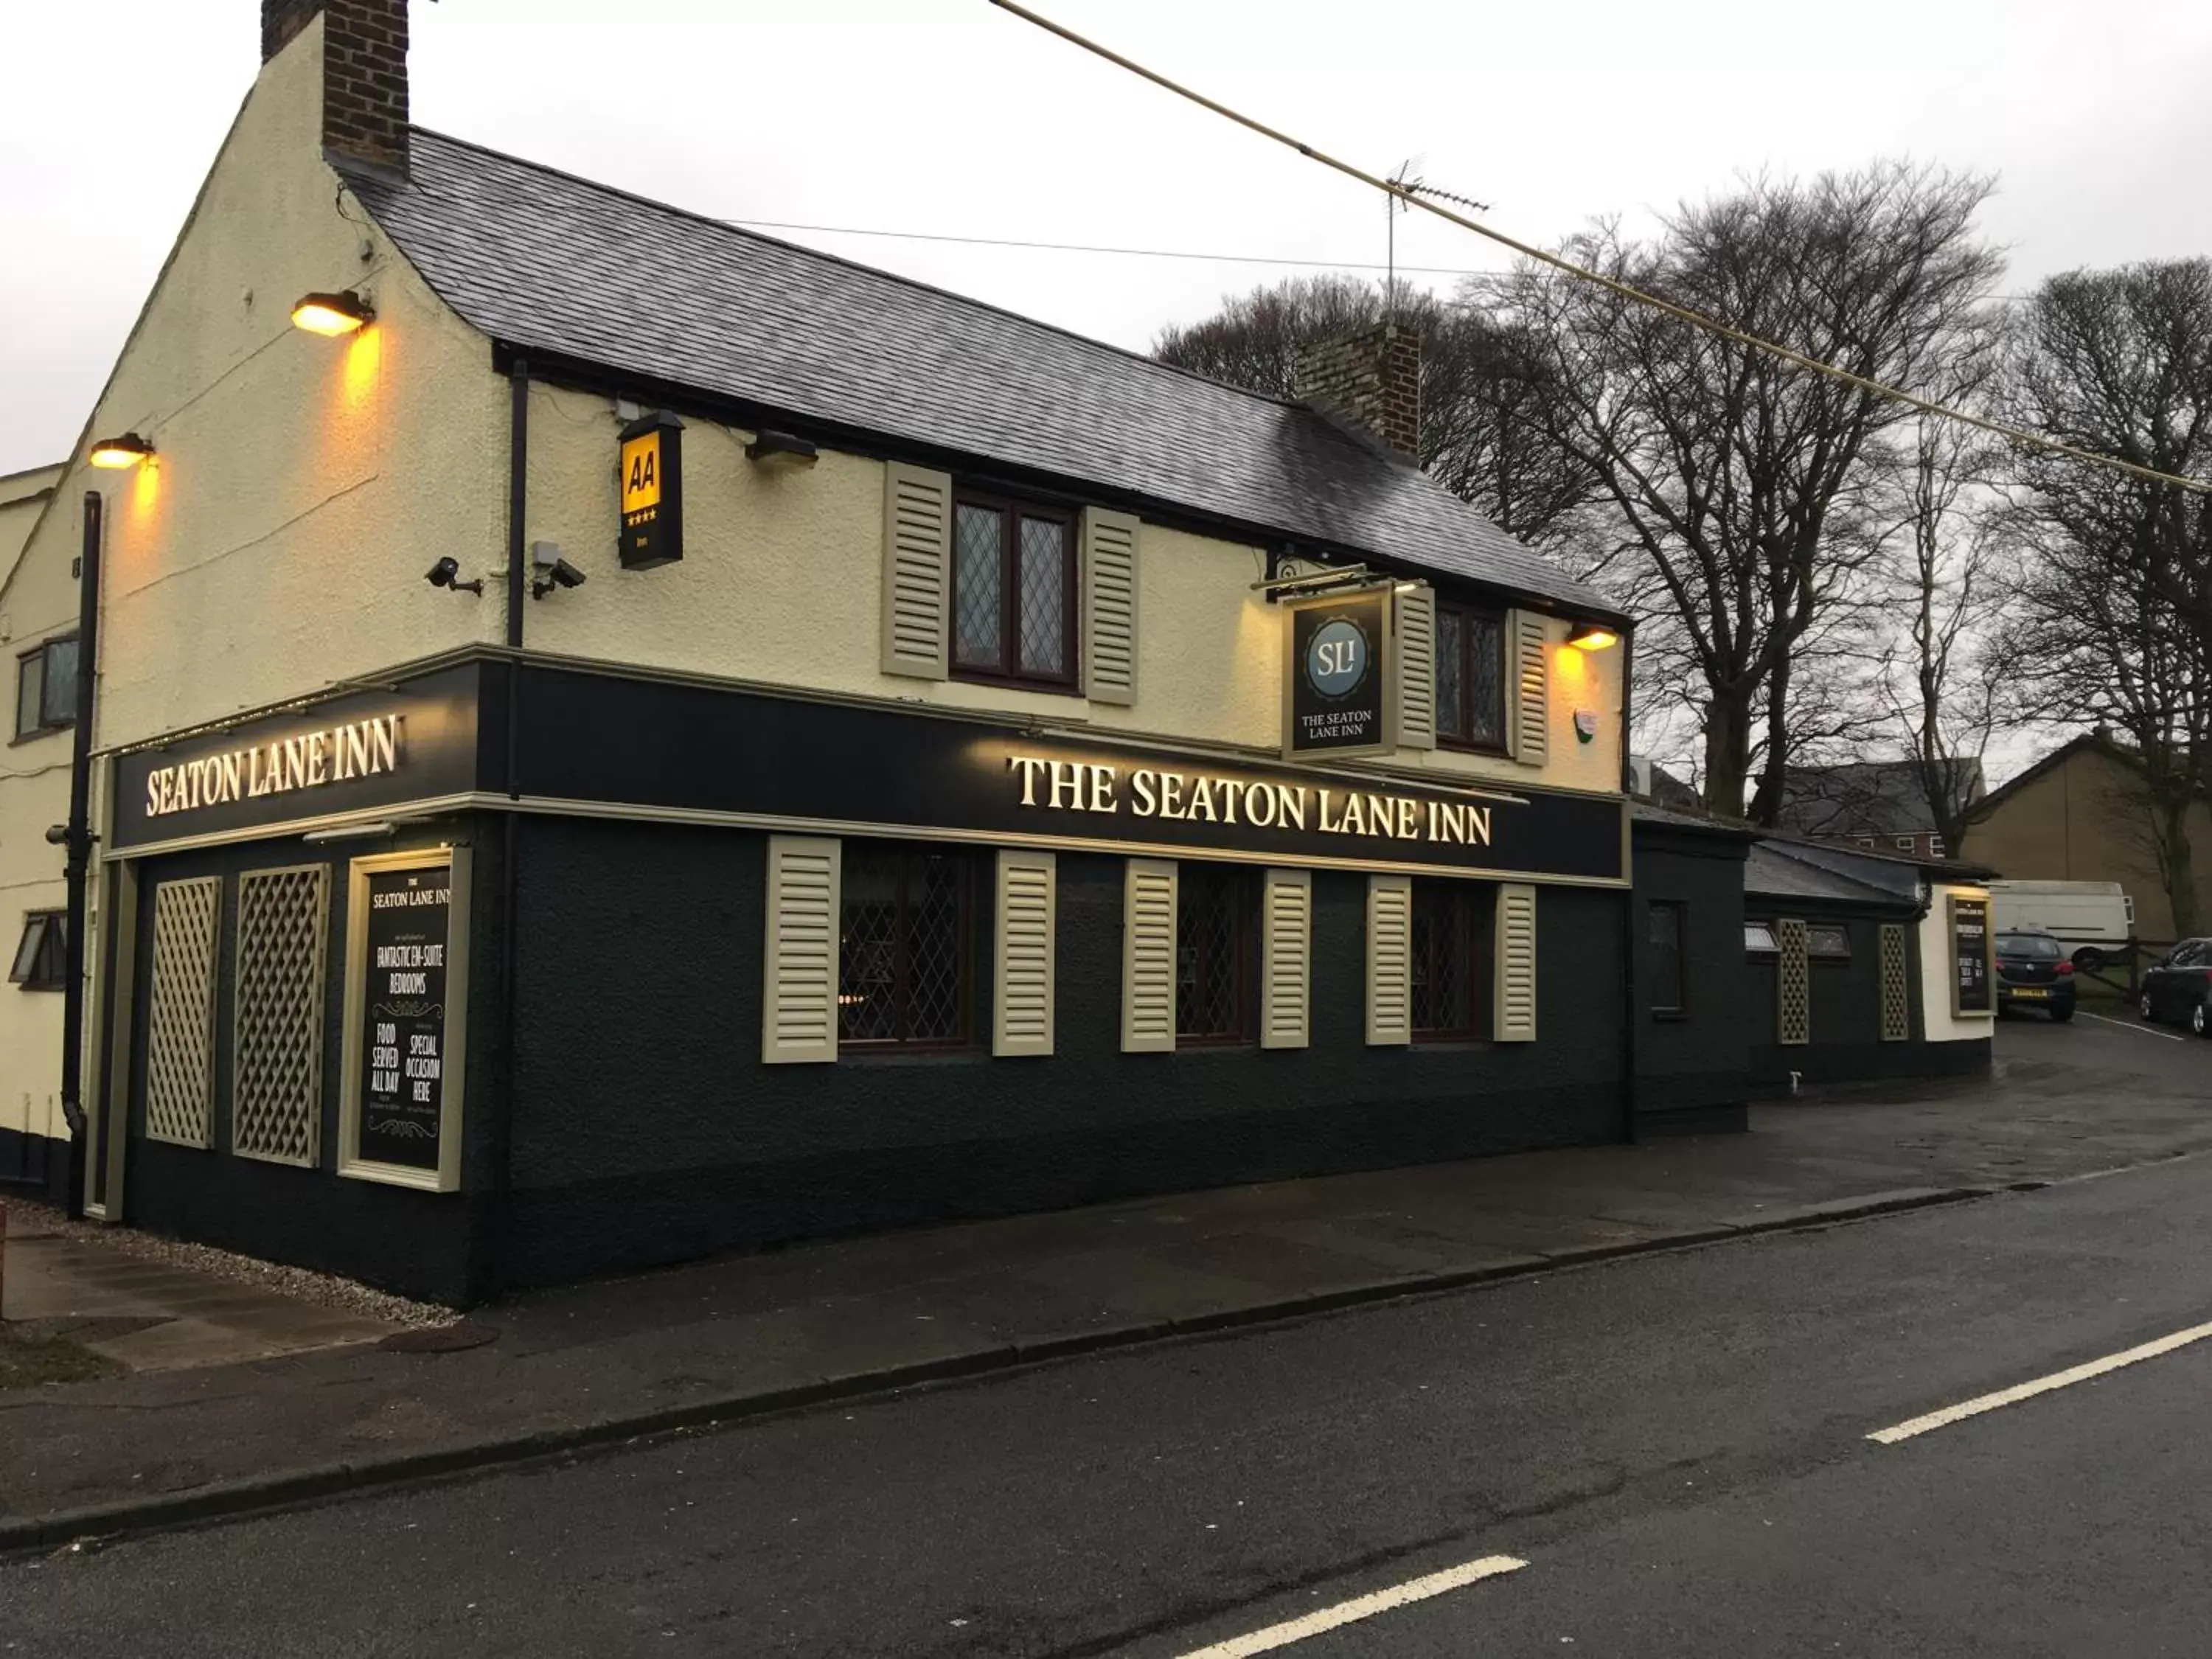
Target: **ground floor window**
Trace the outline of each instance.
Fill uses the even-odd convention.
[[[1649,907],[1647,924],[1652,1012],[1657,1016],[1679,1016],[1686,1010],[1684,950],[1686,905],[1678,901],[1653,901]]]
[[[973,1031],[974,861],[965,852],[852,841],[845,845],[842,864],[839,996],[839,1041],[845,1047],[953,1048],[967,1045]]]
[[[1413,1033],[1416,1041],[1469,1040],[1486,1036],[1491,989],[1490,934],[1496,890],[1474,883],[1416,878],[1413,884],[1411,930],[1411,1001]]]
[[[1234,866],[1187,862],[1180,872],[1177,915],[1176,998],[1177,1041],[1183,1045],[1242,1042],[1250,1034],[1251,966],[1256,907],[1250,872]]]
[[[27,913],[11,966],[9,981],[27,990],[57,991],[65,988],[67,927],[65,913],[54,911]]]

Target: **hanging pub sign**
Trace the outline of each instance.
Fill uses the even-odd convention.
[[[1953,1009],[1954,1016],[1966,1017],[1994,1013],[1989,900],[1954,895],[1948,899],[1948,915],[1954,967]]]
[[[647,415],[623,428],[620,435],[621,512],[620,561],[625,569],[647,569],[675,562],[683,557],[682,422],[665,410]]]
[[[442,848],[358,858],[351,865],[340,1174],[446,1192],[458,1187],[467,970],[468,855],[466,848]]]
[[[1285,608],[1284,753],[1286,758],[1365,755],[1389,752],[1389,720],[1391,588],[1386,586],[1290,603]]]

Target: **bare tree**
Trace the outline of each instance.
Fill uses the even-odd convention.
[[[1423,336],[1422,416],[1418,463],[1442,485],[1468,501],[1508,533],[1534,544],[1559,548],[1578,532],[1577,516],[1595,494],[1595,476],[1548,437],[1553,356],[1510,319],[1494,316],[1479,304],[1443,300],[1427,290],[1407,291],[1401,283],[1389,308],[1394,318]],[[1346,275],[1297,277],[1224,300],[1218,313],[1197,324],[1162,329],[1153,347],[1158,360],[1238,386],[1285,398],[1295,395],[1297,357],[1304,348],[1339,338],[1382,319],[1386,300],[1379,285]]]
[[[1649,604],[1638,647],[1678,669],[1674,693],[1694,708],[1702,733],[1704,799],[1717,810],[1739,814],[1757,762],[1753,820],[1774,823],[1786,770],[1808,744],[1808,710],[1839,711],[1832,690],[1804,696],[1811,663],[1863,660],[1873,569],[1884,554],[1877,453],[1906,409],[1599,289],[1529,265],[1506,282],[1506,313],[1553,350],[1553,435],[1567,454],[1597,475],[1616,534],[1610,575]],[[1570,244],[1571,257],[1615,277],[1876,381],[1928,386],[1959,349],[2002,263],[1972,229],[1990,181],[1898,161],[1805,181],[1755,179],[1731,195],[1682,208],[1645,242],[1603,223]]]
[[[2029,552],[2018,589],[2026,669],[2046,712],[2075,723],[2109,726],[2133,752],[2150,840],[2179,932],[2191,934],[2200,926],[2188,811],[2212,783],[2212,498],[2026,449],[2015,459],[2023,494],[2013,522]],[[2008,411],[2016,424],[2181,477],[2212,478],[2212,261],[2201,258],[2061,275],[2047,281],[2025,308],[2006,379]]]

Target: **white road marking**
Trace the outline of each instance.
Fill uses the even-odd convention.
[[[2187,1328],[2145,1344],[2039,1379],[1960,1403],[1868,1435],[1867,1439],[1886,1444],[1893,1444],[1983,1413],[2112,1372],[2212,1337],[2212,1322]]]
[[[2152,1030],[2136,1022],[2113,1018],[2081,1011],[2081,1017],[2142,1035],[2177,1042],[2185,1042],[2191,1039],[2177,1034]]]
[[[1480,1580],[1518,1571],[1528,1564],[1516,1558],[1499,1555],[1486,1557],[1327,1607],[1306,1615],[1179,1656],[1179,1659],[1240,1659],[1287,1646],[1349,1624],[1460,1589]]]

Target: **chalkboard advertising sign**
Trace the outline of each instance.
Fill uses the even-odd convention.
[[[457,1186],[466,979],[466,849],[441,848],[361,859],[353,863],[349,944],[345,1082],[341,1173],[443,1191]]]
[[[1286,622],[1284,752],[1286,757],[1377,754],[1389,751],[1391,589],[1381,587],[1289,604]]]
[[[1948,901],[1954,965],[1953,1014],[1962,1017],[1994,1013],[1990,925],[1988,900],[1953,896]]]

